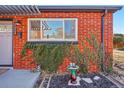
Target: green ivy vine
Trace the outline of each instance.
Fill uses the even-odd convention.
[[[40,65],[41,69],[47,72],[56,72],[59,66],[60,65],[61,65],[65,57],[67,57],[69,55],[70,49],[71,44],[65,44],[67,43],[63,44],[38,44],[30,43],[26,43],[23,48],[21,53],[23,57],[23,58],[27,58],[25,56],[26,54],[26,50],[29,49],[33,52],[31,56],[30,54],[30,57],[34,57],[33,58],[38,65]]]

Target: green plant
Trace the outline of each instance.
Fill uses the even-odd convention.
[[[84,74],[88,73],[88,68],[86,64],[80,64],[79,67],[80,72],[84,73]]]
[[[113,38],[113,42],[116,43],[124,42],[124,37],[120,36],[117,36]]]
[[[105,67],[105,72],[110,73],[112,72],[113,68],[112,69],[113,62],[112,55],[107,53],[104,55],[106,55],[105,58],[105,63],[104,61]]]
[[[98,67],[100,70],[101,68],[102,62],[101,64],[102,60],[102,56],[103,58],[101,47],[97,40],[95,35],[92,33],[88,33],[89,35],[89,37],[86,36],[84,37],[87,43],[88,43],[86,47],[86,45],[83,41],[82,44],[82,45],[84,49],[83,53],[85,56],[87,63],[88,65],[90,61],[91,62],[95,63]]]
[[[89,63],[87,62],[92,62],[96,64],[99,70],[103,72],[111,72],[112,70],[112,57],[113,56],[109,55],[108,54],[104,49],[105,54],[103,56],[103,51],[102,46],[98,41],[96,37],[93,33],[88,33],[89,35],[89,37],[84,36],[86,37],[84,37],[86,41],[87,43],[88,41],[88,46],[86,46],[86,45],[83,41],[82,44],[84,51],[83,52],[83,56],[84,58],[86,63],[84,64],[88,65]],[[104,61],[103,59],[104,57]]]
[[[114,36],[113,41],[114,48],[123,48],[124,46],[124,36],[120,36],[122,35],[118,36]]]
[[[79,46],[71,44],[70,46],[70,50],[72,51],[69,52],[69,56],[68,56],[71,62],[74,63],[79,66],[79,71],[83,73],[87,73],[88,71],[87,63],[85,59],[85,54],[84,56],[83,51],[82,53],[79,47]]]
[[[31,54],[33,55],[27,56],[32,58],[34,59],[33,62],[36,62],[38,66],[39,64],[41,68],[41,69],[47,72],[56,72],[58,68],[59,65],[62,64],[62,63],[64,59],[68,54],[69,53],[70,45],[66,44],[40,44],[26,43],[23,49],[22,48],[22,53],[21,53],[23,57],[23,59],[27,58],[25,57],[26,53],[26,50],[29,49],[34,53]]]
[[[30,63],[36,62],[39,66],[40,64],[41,69],[45,71],[46,72],[56,72],[59,66],[60,65],[61,65],[65,57],[68,57],[70,61],[77,64],[78,65],[79,65],[81,73],[82,72],[87,73],[87,67],[85,57],[81,57],[84,56],[86,56],[82,54],[78,46],[73,44],[73,42],[70,44],[65,44],[67,43],[63,44],[40,44],[26,43],[23,48],[22,51],[22,53],[21,53],[23,57],[22,56],[22,60],[28,58],[26,57],[35,59],[33,60],[34,61]],[[26,56],[26,50],[29,49],[33,52],[32,55],[30,55]],[[83,64],[83,68],[82,66]]]

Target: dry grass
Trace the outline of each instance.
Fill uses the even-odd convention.
[[[113,52],[113,59],[116,63],[116,61],[122,63],[124,63],[124,51],[119,51],[121,50],[114,49]]]
[[[120,74],[124,75],[124,70],[118,68],[114,65],[116,64],[118,65],[119,64],[124,64],[124,49],[123,51],[115,49],[113,51],[113,60],[114,66],[113,64],[113,70],[119,73]]]

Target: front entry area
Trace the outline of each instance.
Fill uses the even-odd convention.
[[[0,66],[12,66],[12,21],[0,21]]]

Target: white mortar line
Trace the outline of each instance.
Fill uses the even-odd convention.
[[[53,75],[50,75],[48,83],[46,88],[49,88],[50,83],[52,76]]]

